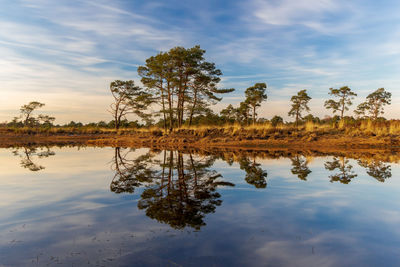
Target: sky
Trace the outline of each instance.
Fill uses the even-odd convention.
[[[175,1],[81,0],[0,0],[0,122],[9,121],[18,114],[20,106],[34,100],[46,103],[41,112],[56,117],[56,123],[65,123],[72,120],[86,122],[112,119],[107,110],[112,100],[109,90],[109,83],[116,79],[126,80],[131,79],[140,84],[137,67],[144,64],[146,58],[176,46],[190,47],[197,45],[206,50],[205,59],[215,63],[223,72],[220,88],[235,88],[236,92],[226,96],[213,108],[217,111],[229,104],[237,105],[243,98],[245,89],[257,82],[267,82],[268,99],[260,109],[260,116],[268,118],[277,115],[287,119],[290,97],[305,88],[312,98],[310,105],[312,114],[322,117],[332,114],[323,108],[323,103],[328,97],[329,88],[347,85],[358,94],[348,115],[368,94],[381,87],[392,93],[392,105],[385,109],[387,118],[400,118],[400,84],[400,2],[395,0],[388,1],[362,0],[347,1],[337,0],[231,0]]]

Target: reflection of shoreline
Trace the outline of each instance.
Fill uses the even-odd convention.
[[[152,150],[138,155],[134,149],[116,147],[114,151],[111,167],[114,173],[110,186],[110,190],[115,193],[134,193],[137,188],[142,188],[138,202],[138,208],[145,211],[148,217],[169,225],[174,228],[179,229],[190,227],[198,230],[205,225],[204,219],[206,214],[216,212],[216,207],[222,204],[221,195],[217,192],[218,186],[234,186],[234,184],[222,180],[222,175],[212,168],[217,159],[221,159],[230,165],[236,162],[244,173],[243,180],[258,189],[267,189],[267,172],[257,160],[256,156],[251,157],[247,154],[214,154],[202,155],[170,150]],[[348,184],[357,176],[348,158],[344,157],[333,156],[326,160],[324,164],[325,169],[330,172],[329,178],[331,183],[336,182]],[[381,182],[391,177],[391,165],[377,160],[368,161],[359,159],[358,164],[365,169],[368,175]],[[291,166],[290,172],[300,180],[307,181],[307,177],[312,171],[308,166],[310,158],[300,154],[290,156]],[[278,158],[285,156],[279,154],[273,154]]]
[[[400,143],[397,137],[365,135],[367,136],[349,136],[342,133],[329,133],[321,134],[309,132],[299,132],[294,135],[292,131],[284,132],[279,131],[268,134],[255,133],[251,130],[242,132],[232,135],[227,135],[215,129],[210,129],[204,132],[198,132],[188,129],[181,129],[176,132],[168,134],[163,134],[162,131],[154,131],[150,132],[131,130],[117,134],[111,131],[104,132],[100,131],[92,133],[83,133],[79,132],[75,133],[24,133],[18,134],[11,132],[2,132],[0,136],[0,147],[7,148],[17,145],[21,146],[26,145],[78,145],[126,147],[158,147],[163,149],[178,150],[189,148],[202,150],[211,148],[217,150],[221,149],[236,150],[261,150],[273,148],[303,151],[309,150],[334,153],[344,151],[367,152],[372,150],[391,153],[393,151],[400,152]]]
[[[264,148],[256,147],[206,147],[200,148],[186,147],[174,148],[174,146],[157,145],[147,146],[140,145],[136,146],[119,146],[117,140],[114,144],[106,145],[87,144],[86,141],[91,140],[89,134],[84,141],[77,139],[74,142],[74,136],[62,136],[66,138],[55,142],[36,142],[34,136],[26,146],[33,147],[82,147],[130,147],[133,149],[146,148],[154,150],[173,150],[180,151],[183,153],[188,153],[202,155],[216,155],[221,158],[228,157],[239,157],[244,155],[248,157],[259,159],[276,159],[284,157],[291,158],[299,154],[308,157],[325,157],[329,156],[344,157],[357,160],[372,160],[370,159],[391,163],[396,163],[400,162],[400,151],[393,150],[389,148],[385,149],[366,149],[346,148],[346,149],[327,147],[323,147],[308,149],[305,147],[300,148],[282,147],[268,147]],[[0,147],[15,149],[24,147],[24,145],[16,143],[11,143],[5,146],[0,143]]]

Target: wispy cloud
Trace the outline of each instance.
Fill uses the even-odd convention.
[[[79,94],[90,95],[94,98],[106,96],[108,84],[113,79],[132,79],[139,80],[135,69],[150,56],[178,45],[189,47],[198,44],[207,50],[207,58],[217,64],[224,74],[221,87],[237,88],[236,92],[218,106],[234,103],[243,96],[243,90],[256,82],[268,82],[268,106],[262,108],[262,116],[270,116],[271,110],[286,114],[282,106],[296,90],[308,89],[316,106],[313,112],[322,117],[326,112],[322,107],[316,108],[326,96],[325,92],[332,86],[348,85],[354,87],[362,98],[369,92],[379,87],[387,87],[396,100],[399,89],[397,75],[400,70],[400,31],[397,11],[400,5],[395,0],[379,4],[374,1],[290,0],[262,0],[218,2],[206,0],[200,5],[197,1],[182,2],[177,0],[142,2],[136,1],[22,0],[18,2],[2,2],[0,13],[0,74],[1,100],[17,92],[24,95],[23,101],[36,99],[42,94],[59,96],[50,100],[60,105],[65,96]],[[9,120],[15,115],[9,111],[23,104],[21,97],[4,103],[0,111],[0,121]],[[97,116],[94,111],[89,120],[103,119],[105,115]],[[389,111],[390,116],[394,116],[397,109],[392,106]],[[106,109],[97,106],[98,115]]]

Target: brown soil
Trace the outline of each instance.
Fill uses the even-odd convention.
[[[82,145],[136,147],[153,147],[174,149],[191,148],[195,148],[205,150],[220,149],[265,150],[273,148],[283,148],[302,151],[308,150],[328,152],[337,152],[350,150],[354,151],[363,150],[373,150],[396,151],[400,150],[400,140],[395,136],[387,136],[383,137],[375,136],[349,136],[342,133],[338,133],[318,135],[318,133],[303,133],[299,132],[287,133],[278,132],[265,136],[252,135],[248,133],[244,135],[229,136],[214,131],[199,134],[190,130],[181,130],[164,136],[161,132],[139,132],[127,135],[93,134],[58,134],[54,135],[44,134],[24,134],[4,133],[0,134],[0,147],[4,147],[30,145]]]

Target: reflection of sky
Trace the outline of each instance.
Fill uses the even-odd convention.
[[[400,221],[399,198],[399,166],[392,164],[392,177],[382,183],[371,177],[353,160],[349,160],[358,176],[348,184],[332,183],[328,177],[331,173],[324,169],[325,158],[317,158],[310,163],[311,173],[304,182],[289,172],[292,167],[290,159],[263,160],[262,165],[268,172],[267,189],[256,189],[244,181],[244,171],[235,163],[231,166],[219,160],[213,165],[226,179],[237,186],[219,189],[223,202],[213,214],[205,215],[207,225],[197,232],[190,229],[176,230],[149,218],[137,206],[140,189],[133,195],[112,193],[108,188],[113,175],[109,165],[113,152],[111,148],[102,149],[88,148],[80,149],[54,149],[56,156],[38,160],[46,169],[38,172],[31,172],[19,166],[19,158],[12,155],[10,150],[0,150],[1,173],[0,184],[0,266],[37,264],[41,266],[51,263],[99,265],[111,266],[152,265],[156,264],[169,265],[232,265],[355,266],[395,265],[399,260],[400,233],[397,229]]]

